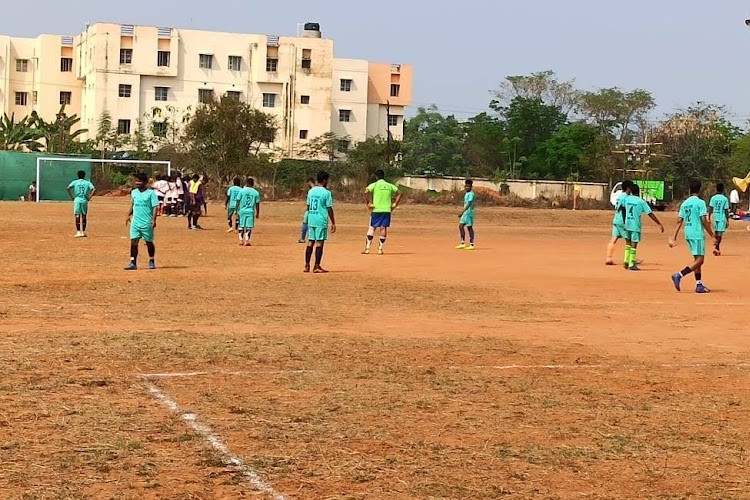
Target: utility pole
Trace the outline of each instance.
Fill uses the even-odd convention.
[[[387,112],[386,124],[387,136],[387,161],[388,165],[393,165],[392,154],[392,149],[391,142],[392,140],[390,128],[390,101],[388,100],[386,104]]]

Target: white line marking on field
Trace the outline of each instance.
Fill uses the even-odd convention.
[[[595,369],[616,369],[637,370],[650,367],[647,365],[623,365],[619,366],[611,365],[594,364],[590,365],[580,364],[582,365],[522,365],[474,366],[451,366],[448,368],[452,370],[471,369],[515,370],[572,370]],[[750,363],[715,363],[713,364],[701,363],[695,364],[661,364],[652,366],[660,368],[689,369],[690,368],[707,368],[724,369],[731,368],[738,369],[750,368]]]
[[[262,375],[295,374],[308,372],[308,370],[279,370],[277,371],[205,371],[183,372],[175,372],[153,373],[138,374],[138,376],[144,379],[173,378],[184,378],[215,375],[226,376],[247,376]]]
[[[179,414],[183,421],[211,445],[214,450],[221,454],[223,460],[225,465],[237,468],[247,479],[252,488],[256,490],[267,494],[275,500],[285,500],[284,496],[276,491],[273,487],[261,479],[255,472],[245,465],[241,458],[231,454],[229,450],[219,437],[215,435],[210,427],[200,422],[196,414],[183,411],[177,403],[156,386],[152,384],[148,384],[148,389],[151,395],[153,396],[172,412]]]
[[[564,370],[586,369],[590,369],[603,368],[603,365],[506,365],[502,366],[494,366],[491,368],[498,370],[530,369]]]

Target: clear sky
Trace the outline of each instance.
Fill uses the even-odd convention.
[[[462,119],[487,109],[490,93],[506,75],[553,69],[562,78],[575,78],[579,87],[586,89],[615,86],[625,89],[642,88],[652,91],[660,107],[654,117],[698,101],[727,105],[733,113],[735,123],[742,124],[750,118],[750,29],[743,24],[750,15],[748,0],[632,0],[623,3],[600,0],[389,0],[343,2],[330,0],[141,0],[38,0],[31,2],[4,1],[0,33],[18,36],[33,36],[40,33],[75,34],[82,31],[87,22],[106,21],[222,31],[274,34],[295,34],[298,22],[311,21],[320,22],[325,37],[334,39],[336,56],[415,65],[415,106],[434,104]]]

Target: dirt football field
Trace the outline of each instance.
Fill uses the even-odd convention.
[[[691,262],[684,240],[674,250],[647,218],[639,257],[644,260],[640,273],[603,265],[611,224],[611,213],[477,208],[477,251],[455,250],[459,208],[407,205],[398,209],[384,255],[361,255],[369,213],[361,206],[337,204],[338,232],[330,238],[323,261],[329,275],[302,274],[304,248],[298,242],[303,203],[264,203],[251,246],[243,249],[227,228],[222,205],[211,204],[202,231],[187,231],[184,218],[159,218],[157,230],[157,271],[148,271],[145,247],[141,247],[140,271],[128,272],[127,200],[94,198],[90,206],[89,238],[76,240],[70,203],[0,203],[0,367],[0,498],[19,499],[273,499],[704,498],[749,498],[750,494],[750,334],[746,309],[750,299],[750,236],[745,223],[733,223],[725,238],[723,257],[708,257],[703,277],[712,294],[696,295],[693,276],[686,278],[682,294],[673,289],[669,276]],[[660,214],[669,232],[675,230],[675,213]]]

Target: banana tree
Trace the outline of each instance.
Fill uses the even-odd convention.
[[[47,122],[35,112],[32,113],[32,119],[37,129],[42,133],[45,143],[46,152],[63,154],[67,152],[74,140],[81,135],[87,133],[87,129],[71,130],[75,125],[80,122],[80,118],[76,115],[68,116],[65,112],[65,105],[62,105],[56,116],[55,121]]]
[[[5,113],[0,120],[0,150],[4,150],[17,151],[21,150],[40,151],[44,145],[39,141],[43,136],[42,132],[36,127],[34,119],[28,116],[16,122],[14,113],[10,117]]]

